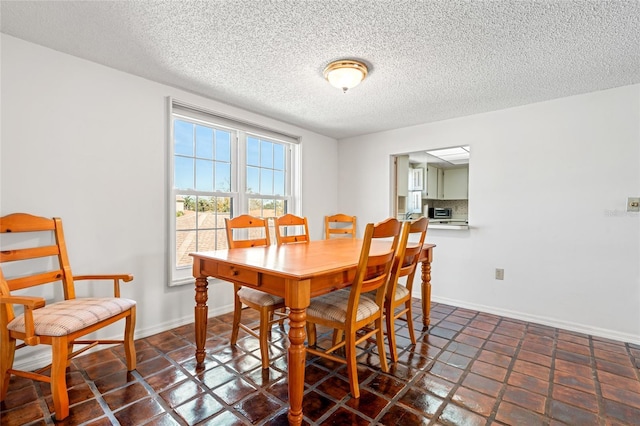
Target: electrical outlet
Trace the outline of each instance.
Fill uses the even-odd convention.
[[[498,280],[504,280],[504,269],[498,268],[496,268],[495,271],[495,279]]]
[[[639,212],[640,210],[640,198],[638,197],[630,197],[628,198],[627,207],[627,211],[630,212]]]

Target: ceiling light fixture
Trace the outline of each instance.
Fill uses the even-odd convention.
[[[323,74],[326,80],[335,87],[341,89],[345,93],[350,89],[356,86],[367,76],[368,70],[366,65],[361,62],[353,60],[344,59],[330,63],[325,69]]]

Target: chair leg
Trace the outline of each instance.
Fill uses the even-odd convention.
[[[260,349],[262,361],[262,368],[266,370],[269,366],[268,336],[271,325],[269,322],[270,317],[274,314],[268,308],[262,308],[260,311],[259,340]]]
[[[134,340],[134,336],[136,317],[136,308],[137,307],[133,306],[130,311],[130,315],[126,317],[125,329],[124,336],[124,349],[127,363],[127,367],[128,371],[136,370],[136,353]]]
[[[378,317],[375,322],[377,330],[377,337],[376,337],[382,372],[388,372],[388,367],[385,350],[384,340],[383,319]]]
[[[386,314],[385,316],[387,336],[388,337],[389,345],[390,357],[392,362],[397,362],[397,351],[395,331],[395,315],[393,307],[391,304],[386,304],[385,309]]]
[[[356,338],[355,331],[349,330],[345,332],[345,355],[349,382],[352,395],[356,399],[360,397],[358,378],[357,372],[356,349],[355,344]]]
[[[409,330],[410,337],[412,344],[416,345],[416,340],[413,322],[411,304],[411,299],[410,299],[405,302],[406,311],[407,323]]]
[[[65,419],[69,414],[69,401],[66,384],[66,372],[68,357],[68,345],[66,336],[52,339],[52,354],[51,377],[51,383],[50,383],[55,412],[55,420],[58,421]]]
[[[9,371],[12,368],[15,354],[16,340],[7,336],[3,335],[0,347],[0,402],[5,400],[7,393],[11,375]]]
[[[240,290],[240,286],[234,285],[234,312],[232,328],[232,332],[230,342],[233,345],[235,345],[237,341],[242,310],[242,303],[238,295],[238,291]]]
[[[343,330],[339,329],[334,329],[332,339],[332,345],[336,345],[343,340]]]
[[[306,324],[307,336],[307,341],[309,346],[315,346],[316,344],[316,327],[314,323],[307,322]]]
[[[286,315],[286,308],[281,308],[281,310],[282,316],[281,316],[279,321],[279,325],[282,331],[285,331],[284,323],[285,319],[284,315]]]

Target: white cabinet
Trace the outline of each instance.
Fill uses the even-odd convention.
[[[459,168],[445,169],[443,175],[443,191],[441,199],[448,200],[455,200],[468,199],[468,167],[463,168]]]
[[[408,182],[409,164],[409,156],[403,155],[396,157],[396,193],[398,197],[408,197],[409,180]]]
[[[429,165],[427,167],[426,198],[437,200],[455,200],[468,199],[468,167],[460,168],[443,169]]]
[[[442,183],[442,169],[438,168],[434,166],[427,166],[426,193],[425,198],[430,199],[439,199],[439,195],[442,191],[438,191],[438,187],[439,183]]]

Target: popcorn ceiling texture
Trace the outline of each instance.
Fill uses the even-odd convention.
[[[640,1],[503,0],[493,1],[310,0],[306,1],[285,0],[155,1],[138,0],[81,2],[1,1],[1,32],[158,82],[189,91],[336,138],[342,138],[516,106],[566,96],[640,83]],[[321,75],[329,61],[352,57],[370,65],[370,74],[364,82],[345,95],[328,84]]]

